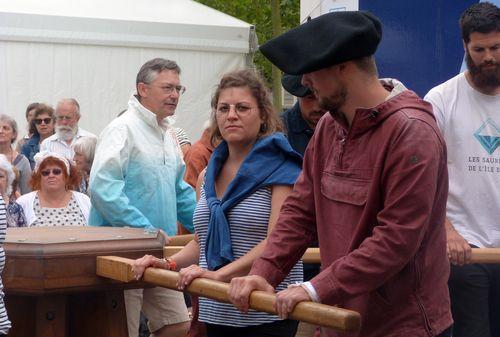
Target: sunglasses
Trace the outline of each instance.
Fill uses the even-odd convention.
[[[51,123],[52,119],[53,118],[44,118],[42,119],[35,119],[35,123],[38,125],[41,125],[42,123],[46,124],[46,125]]]
[[[60,175],[62,172],[62,170],[58,168],[55,168],[51,170],[49,169],[41,171],[41,175],[45,177],[49,176],[50,174],[51,173],[56,176]]]

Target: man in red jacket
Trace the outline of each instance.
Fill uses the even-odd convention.
[[[396,80],[379,80],[373,56],[381,37],[381,25],[377,18],[367,12],[337,12],[321,16],[266,43],[260,51],[286,74],[303,74],[302,83],[313,90],[323,108],[329,111],[320,121],[305,153],[303,170],[290,197],[285,201],[275,228],[268,238],[265,252],[254,264],[248,276],[232,279],[229,298],[243,311],[248,310],[248,296],[255,289],[272,291],[304,253],[311,239],[317,234],[321,253],[322,271],[310,281],[278,293],[276,308],[281,317],[286,317],[298,302],[310,300],[358,311],[362,317],[362,327],[358,333],[339,333],[332,330],[327,331],[329,336],[387,337],[392,336],[448,336],[452,322],[447,284],[449,272],[444,224],[447,189],[446,149],[430,106]]]

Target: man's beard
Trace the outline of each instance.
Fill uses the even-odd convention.
[[[328,111],[334,117],[345,118],[344,113],[340,109],[345,103],[347,95],[347,90],[345,86],[341,85],[339,89],[335,93],[330,95],[326,97],[318,97],[318,103],[321,108]]]
[[[470,77],[475,86],[480,89],[497,89],[500,85],[500,68],[499,64],[493,61],[491,62],[484,62],[480,65],[476,65],[467,51],[466,52],[466,63],[469,71]],[[484,69],[483,66],[489,66],[491,65],[495,65],[495,67],[490,69]]]
[[[76,127],[67,126],[63,125],[57,125],[56,127],[55,125],[55,130],[58,137],[66,141],[68,141],[72,140],[75,136],[77,131]]]

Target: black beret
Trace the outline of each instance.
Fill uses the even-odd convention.
[[[288,92],[294,96],[299,97],[304,97],[309,95],[313,92],[308,88],[304,86],[301,84],[302,76],[300,75],[294,75],[284,74],[284,75],[281,82],[284,89]]]
[[[374,54],[380,41],[382,33],[380,21],[370,13],[362,11],[346,11],[342,12],[334,12],[322,15],[282,34],[268,41],[259,48],[266,58],[284,72],[288,74],[299,75],[311,72],[340,63]]]

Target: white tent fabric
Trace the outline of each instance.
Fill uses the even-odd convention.
[[[80,126],[97,134],[122,110],[126,108],[128,98],[135,90],[135,77],[141,65],[150,58],[161,57],[176,60],[182,69],[181,81],[188,89],[182,98],[176,113],[176,126],[184,127],[193,142],[200,136],[203,123],[208,117],[210,110],[210,99],[214,86],[225,72],[245,67],[256,45],[255,33],[251,25],[190,0],[17,0],[0,0],[0,112],[14,116],[20,125],[22,135],[26,124],[24,116],[25,107],[32,102],[44,102],[54,105],[59,98],[74,97],[80,102],[82,114]]]

